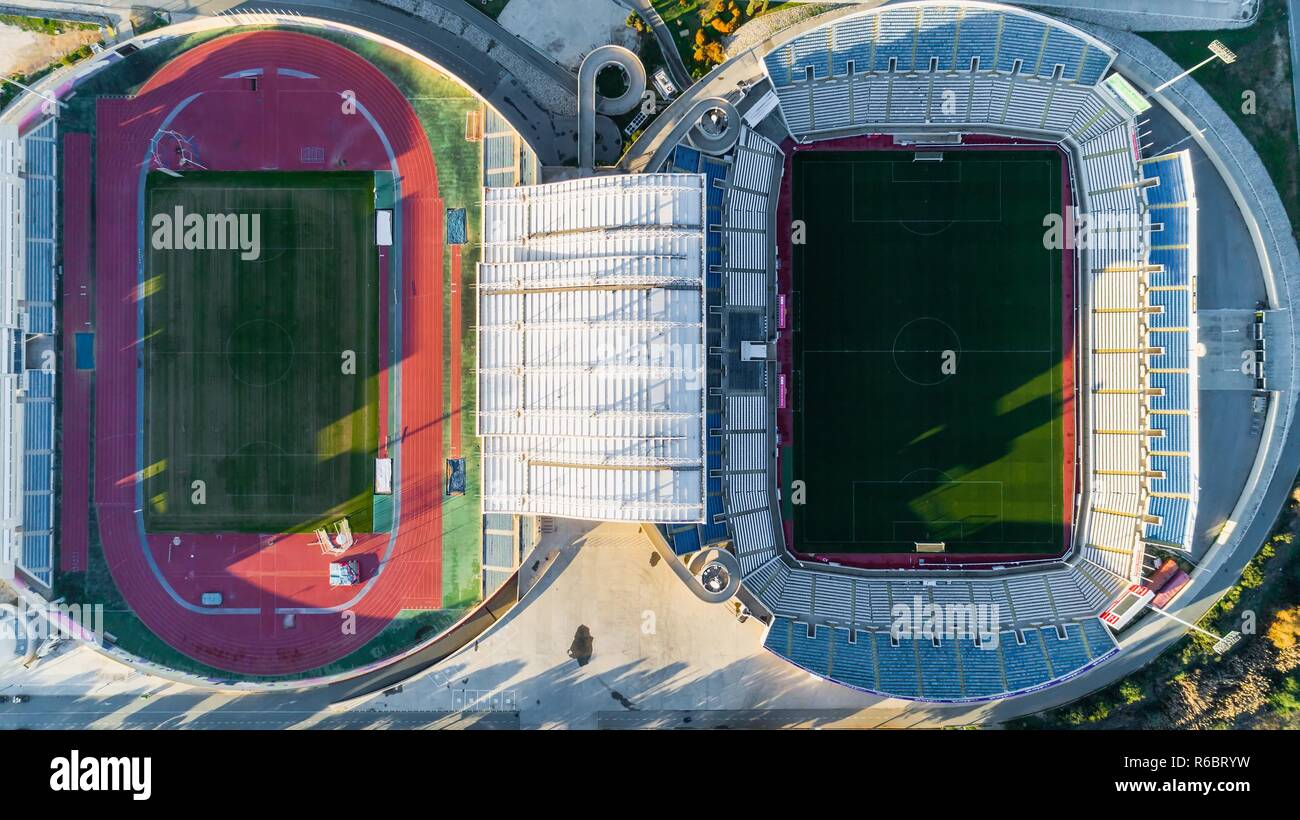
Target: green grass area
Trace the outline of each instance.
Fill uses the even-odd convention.
[[[145,520],[148,531],[302,532],[346,516],[356,532],[370,531],[374,465],[378,436],[378,264],[373,242],[374,180],[373,173],[196,172],[177,178],[153,172],[146,188],[146,268],[144,284]]]
[[[24,16],[8,14],[0,14],[0,24],[48,36],[53,36],[72,31],[94,31],[101,27],[92,23],[41,17]]]
[[[1291,65],[1288,44],[1287,3],[1282,0],[1268,0],[1262,4],[1258,20],[1246,29],[1194,32],[1145,32],[1141,34],[1184,68],[1190,68],[1210,56],[1207,46],[1214,39],[1220,40],[1237,54],[1238,60],[1229,66],[1216,62],[1197,71],[1193,77],[1222,108],[1241,130],[1259,154],[1281,196],[1296,235],[1300,237],[1300,154],[1298,150],[1292,79],[1296,67]]]
[[[794,158],[793,217],[806,223],[806,242],[794,244],[794,480],[804,481],[805,503],[793,505],[796,549],[802,552],[911,552],[918,541],[945,541],[948,551],[1026,553],[1060,551],[1064,537],[1061,252],[1043,247],[1043,216],[1061,208],[1061,158],[1053,152],[949,152],[942,162],[915,162],[911,151],[802,153]]]

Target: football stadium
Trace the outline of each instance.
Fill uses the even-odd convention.
[[[1114,634],[1097,616],[1149,571],[1157,551],[1190,549],[1198,488],[1196,357],[1196,191],[1187,152],[1145,155],[1138,138],[1143,96],[1113,70],[1116,51],[1083,31],[1031,11],[977,3],[914,2],[852,12],[775,37],[760,51],[764,80],[747,91],[755,102],[731,122],[730,147],[711,154],[684,143],[663,151],[664,170],[705,173],[710,189],[708,288],[720,323],[708,329],[707,518],[701,526],[664,525],[663,535],[680,554],[727,538],[745,587],[772,613],[766,648],[820,677],[891,697],[943,702],[986,701],[1034,691],[1081,675],[1119,652]],[[896,629],[900,605],[941,619],[952,610],[996,613],[982,634],[955,638]],[[1097,216],[1096,242],[1048,241],[1046,216]]]
[[[1121,665],[1128,624],[1173,613],[1264,526],[1291,414],[1288,255],[1280,225],[1256,218],[1193,97],[1157,89],[1141,63],[1085,24],[979,0],[905,0],[790,17],[681,90],[617,45],[589,50],[576,72],[549,66],[577,89],[545,112],[519,53],[428,54],[353,26],[275,10],[203,20],[137,38],[60,85],[58,110],[30,99],[0,130],[0,178],[22,218],[4,244],[8,370],[4,568],[32,599],[107,602],[107,633],[97,648],[134,668],[216,687],[308,686],[373,674],[416,655],[433,663],[485,639],[552,586],[540,580],[599,523],[624,524],[701,599],[763,625],[748,647],[766,661],[907,708],[956,708],[1026,696]],[[1230,207],[1259,255],[1248,286],[1228,283],[1223,251],[1206,247]],[[595,90],[596,73],[618,65],[631,89],[615,100]],[[636,100],[649,81],[668,98],[648,123]],[[1224,462],[1202,475],[1202,444]]]

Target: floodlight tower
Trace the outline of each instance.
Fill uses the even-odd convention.
[[[1217,39],[1211,42],[1208,47],[1211,52],[1211,56],[1154,89],[1152,93],[1158,93],[1172,85],[1179,80],[1191,74],[1203,66],[1217,59],[1222,60],[1224,64],[1231,64],[1236,61],[1237,55]]]

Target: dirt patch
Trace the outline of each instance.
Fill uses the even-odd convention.
[[[0,24],[0,75],[28,74],[57,61],[66,54],[86,45],[97,42],[101,39],[98,31],[86,30],[69,31],[55,35],[47,35],[21,29],[5,24]]]

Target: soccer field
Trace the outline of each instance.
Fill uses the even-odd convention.
[[[1061,157],[1054,151],[947,152],[942,161],[916,161],[912,151],[798,153],[793,159],[792,216],[806,224],[806,242],[793,245],[793,453],[788,478],[805,483],[803,502],[787,504],[794,521],[794,548],[801,553],[914,552],[918,542],[944,542],[946,551],[974,553],[1053,553],[1064,549],[1062,252],[1043,247],[1043,217],[1062,209]]]
[[[306,530],[346,514],[354,531],[370,531],[374,467],[378,438],[378,261],[373,237],[375,180],[373,173],[188,173],[180,179],[151,172],[146,188],[145,273],[139,297],[143,306],[143,460],[145,525],[148,531],[234,531],[275,533]]]

